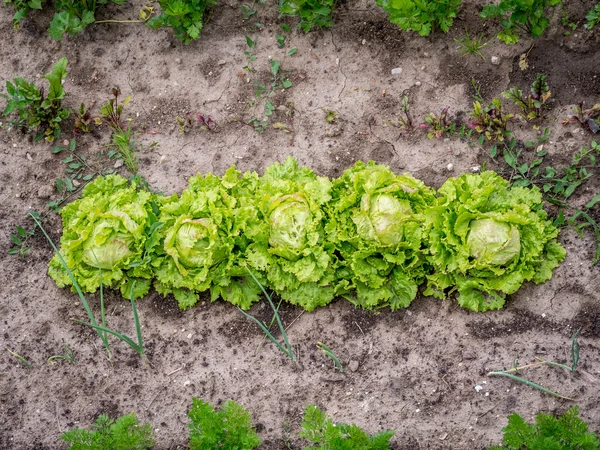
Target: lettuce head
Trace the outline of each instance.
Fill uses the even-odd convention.
[[[530,280],[541,283],[551,278],[552,271],[566,256],[565,250],[557,241],[558,231],[547,218],[540,191],[536,188],[511,187],[508,182],[493,172],[487,171],[480,174],[467,174],[447,180],[438,191],[437,204],[426,213],[429,247],[429,260],[434,271],[428,277],[428,284],[425,293],[442,299],[457,290],[459,305],[474,311],[483,311],[500,308],[504,305],[506,296],[517,291],[523,283]]]
[[[109,175],[105,177],[99,177],[83,189],[81,198],[65,206],[60,212],[63,222],[63,232],[60,242],[60,253],[83,292],[95,292],[101,285],[121,290],[124,297],[130,298],[130,291],[135,280],[134,297],[139,299],[148,292],[153,274],[149,249],[160,225],[157,220],[158,209],[154,194],[138,189],[136,183],[129,184],[127,180],[117,175]],[[74,285],[59,256],[55,255],[49,264],[49,274],[56,282],[59,287]]]
[[[243,256],[248,245],[261,228],[252,200],[258,180],[257,173],[248,172],[243,175],[232,166],[222,178],[209,173],[205,176],[199,175],[190,178],[188,186],[179,197],[175,195],[162,205],[160,219],[163,224],[161,229],[162,245],[157,249],[154,261],[157,291],[163,295],[173,293],[181,308],[185,309],[195,304],[199,298],[199,293],[210,290],[212,301],[220,297],[247,310],[260,297],[260,288],[248,274]]]
[[[332,199],[328,206],[329,220],[327,227],[328,239],[334,243],[336,251],[340,256],[341,264],[338,274],[340,281],[338,289],[347,291],[347,298],[356,305],[368,309],[390,306],[393,310],[408,306],[416,296],[418,286],[425,280],[426,261],[423,251],[423,213],[435,200],[434,191],[409,175],[396,175],[386,166],[376,164],[372,161],[367,164],[360,161],[333,182]]]
[[[330,199],[331,182],[326,178],[317,176],[309,169],[305,167],[300,168],[294,158],[288,157],[283,164],[275,163],[268,167],[260,181],[256,194],[255,201],[263,224],[262,231],[248,247],[246,255],[251,268],[266,277],[267,285],[274,290],[286,301],[300,305],[309,311],[329,303],[335,296],[335,273],[336,261],[325,237],[323,207]]]

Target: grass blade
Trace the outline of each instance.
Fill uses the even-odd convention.
[[[243,315],[251,319],[257,323],[261,329],[265,334],[277,347],[280,350],[288,357],[293,360],[295,359],[293,353],[284,348],[280,343],[270,332],[263,323],[253,316],[247,313],[238,307],[238,308]]]
[[[543,392],[551,395],[556,397],[572,401],[577,401],[576,399],[570,398],[557,393],[550,390],[534,382],[518,376],[509,373],[503,372],[489,372],[486,376],[493,376],[491,375],[502,376],[507,377],[516,381],[518,381]]]
[[[73,319],[74,321],[83,325],[88,326],[97,330],[112,334],[127,344],[133,349],[141,356],[144,356],[144,349],[137,344],[129,337],[109,328],[104,327],[85,322],[81,320],[77,319]]]
[[[328,346],[321,342],[318,342],[316,346],[320,350],[327,356],[333,360],[336,367],[343,373],[344,371],[343,367],[341,363],[335,354]]]
[[[577,338],[581,330],[581,326],[576,332],[573,337],[572,340],[571,350],[572,366],[571,370],[574,374],[576,373],[576,369],[579,361],[579,353],[580,347]]]
[[[142,349],[141,355],[144,356],[143,338],[142,337],[141,328],[138,314],[134,298],[135,281],[133,281],[130,293],[130,300],[132,308],[138,342],[138,346]]]

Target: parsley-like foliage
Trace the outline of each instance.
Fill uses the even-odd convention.
[[[84,429],[76,429],[65,432],[60,435],[61,439],[70,445],[70,450],[144,450],[154,446],[154,436],[152,432],[152,428],[150,424],[140,425],[134,413],[132,413],[118,418],[116,421],[112,419],[106,414],[101,414],[93,425],[90,430]]]
[[[314,405],[308,405],[305,411],[304,419],[299,437],[306,438],[318,446],[305,447],[305,450],[317,448],[319,450],[389,450],[389,441],[394,434],[394,431],[383,431],[373,436],[370,436],[355,424],[334,424],[327,414]]]
[[[157,0],[163,11],[161,15],[151,19],[146,23],[154,29],[169,27],[173,29],[175,37],[181,40],[186,44],[198,38],[203,27],[203,21],[205,12],[208,7],[216,4],[216,0]]]
[[[217,449],[228,450],[251,450],[260,445],[261,441],[253,428],[249,412],[236,402],[229,400],[224,403],[220,411],[215,411],[214,406],[200,399],[194,398],[192,408],[188,416],[192,422],[189,426],[190,430],[190,438],[189,445],[191,450],[213,450]]]
[[[453,19],[457,16],[458,8],[463,0],[377,0],[377,4],[385,10],[389,15],[390,22],[398,25],[402,30],[418,32],[422,36],[427,36],[437,28],[446,33],[453,24]]]

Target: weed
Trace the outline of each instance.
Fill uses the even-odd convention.
[[[473,119],[468,125],[479,133],[488,140],[493,140],[504,141],[505,137],[509,136],[511,132],[507,128],[508,123],[514,118],[514,114],[503,114],[502,112],[500,99],[494,98],[490,104],[483,108],[479,100],[475,101],[473,105],[474,110],[470,113]]]
[[[193,450],[224,449],[251,450],[259,446],[261,442],[252,424],[250,413],[239,404],[231,400],[226,401],[221,407],[220,411],[215,411],[214,405],[193,397],[192,407],[188,415],[191,421],[189,425],[190,433],[189,448]]]
[[[489,44],[489,42],[483,42],[483,34],[481,34],[476,37],[471,39],[469,35],[468,30],[465,30],[465,37],[462,39],[455,39],[455,41],[459,46],[459,53],[466,55],[475,54],[481,57],[485,62],[485,58],[481,51],[481,49]]]
[[[70,363],[71,364],[76,364],[75,355],[75,354],[72,348],[67,344],[63,344],[65,351],[63,354],[55,355],[49,357],[47,361],[52,365],[56,364],[56,360],[60,360],[61,359],[66,361]]]
[[[318,342],[316,346],[325,355],[332,359],[335,365],[340,371],[340,372],[344,372],[343,366],[342,365],[338,358],[335,354],[328,346],[321,342]]]
[[[107,414],[103,413],[97,418],[96,422],[92,425],[90,430],[84,429],[75,429],[67,431],[61,434],[60,438],[68,444],[71,450],[82,450],[86,449],[103,450],[143,450],[153,446],[155,437],[152,432],[152,425],[147,423],[141,426],[134,412],[120,417],[115,420],[110,418]]]
[[[586,29],[590,30],[600,23],[600,2],[598,2],[588,13],[585,17],[587,21],[588,22],[584,25]]]
[[[492,446],[487,450],[500,450],[543,449],[593,449],[600,448],[600,440],[596,434],[588,431],[588,424],[578,417],[578,407],[574,406],[568,410],[561,416],[557,418],[549,414],[538,413],[534,425],[528,423],[515,412],[508,417],[508,424],[503,430],[504,434],[501,446]]]
[[[7,351],[13,356],[18,359],[20,363],[24,366],[28,368],[29,368],[33,367],[31,365],[24,357],[13,351],[9,348],[7,346]]]
[[[428,113],[425,117],[426,123],[420,125],[420,128],[428,129],[428,138],[430,139],[434,138],[439,139],[444,133],[449,134],[453,133],[456,125],[448,120],[448,113],[449,107],[445,107],[441,112],[439,117],[432,113]]]
[[[30,237],[34,236],[34,230],[29,230],[17,225],[15,233],[10,233],[10,238],[14,246],[9,249],[8,252],[9,255],[15,255],[17,254],[23,257],[30,251],[30,247],[27,246],[27,242]]]
[[[257,3],[262,4],[264,4],[265,0],[257,0],[259,1],[254,1],[251,3],[245,3],[241,5],[242,17],[244,21],[248,20],[257,13],[256,5]]]
[[[300,24],[297,26],[305,32],[309,32],[314,28],[329,28],[332,24],[332,14],[336,4],[336,0],[279,0],[279,4],[280,16],[293,16],[300,17]]]
[[[7,81],[6,85],[8,94],[0,94],[0,97],[7,99],[7,104],[3,112],[3,116],[15,115],[18,117],[9,121],[10,126],[19,127],[28,132],[37,131],[34,140],[38,141],[44,138],[49,142],[53,142],[60,134],[60,126],[70,115],[69,110],[62,107],[62,101],[66,94],[62,84],[66,76],[67,58],[63,57],[54,65],[51,72],[42,77],[49,81],[48,95],[44,96],[44,88],[38,88],[33,82],[28,82],[22,78],[15,78],[12,82]]]
[[[404,135],[408,135],[409,132],[414,129],[414,125],[412,116],[410,112],[409,107],[408,97],[404,94],[402,101],[402,110],[403,116],[399,116],[396,124],[390,122],[390,124],[399,128],[402,130]]]
[[[214,131],[216,128],[216,122],[211,116],[198,113],[194,115],[187,111],[184,118],[177,116],[176,120],[180,128],[180,133],[185,134],[189,130],[194,127],[195,124],[198,124],[201,130],[205,130]]]
[[[111,329],[107,328],[104,307],[104,301],[102,279],[102,270],[100,270],[100,295],[101,317],[102,326],[99,326],[91,309],[78,283],[63,257],[56,246],[39,221],[37,213],[29,212],[31,216],[48,241],[54,251],[58,256],[62,265],[73,283],[73,287],[77,293],[91,322],[89,323],[74,319],[77,322],[90,327],[96,330],[100,337],[108,354],[110,360],[112,355],[109,344],[107,333],[112,334],[127,344],[141,356],[144,357],[144,350],[140,324],[134,298],[135,280],[132,284],[130,291],[130,298],[136,330],[137,339],[137,343],[130,338],[122,334]]]
[[[547,81],[547,76],[538,73],[535,80],[531,86],[531,93],[525,97],[522,91],[515,87],[511,88],[507,91],[503,92],[503,96],[508,99],[513,101],[521,110],[521,115],[524,119],[529,120],[535,119],[543,117],[543,111],[547,105],[547,102],[551,95],[551,93]]]
[[[331,110],[324,108],[322,109],[325,114],[325,121],[329,124],[335,124],[339,117],[339,115],[333,110]]]
[[[79,110],[72,111],[75,116],[75,121],[74,125],[76,130],[83,133],[91,132],[93,120],[92,119],[91,110],[93,106],[93,102],[86,108],[84,103],[81,104]]]
[[[278,307],[276,308],[270,296],[267,292],[264,287],[252,272],[248,269],[249,273],[260,288],[265,296],[274,313],[274,316],[282,336],[285,344],[285,349],[282,345],[272,334],[266,324],[242,310],[241,308],[237,307],[243,315],[257,323],[266,336],[274,343],[276,347],[292,360],[295,360],[295,356],[292,348],[289,343],[287,335],[278,312]]]
[[[101,124],[103,119],[113,130],[118,129],[122,130],[128,127],[122,117],[123,108],[131,101],[131,97],[128,96],[119,104],[119,95],[121,95],[121,91],[119,87],[111,89],[113,97],[101,107],[101,115],[102,119],[96,119],[97,124]]]
[[[377,4],[385,10],[389,15],[390,22],[398,25],[402,30],[418,32],[422,36],[428,36],[433,30],[439,29],[446,33],[453,24],[453,19],[457,17],[458,9],[463,0],[424,0],[420,1],[406,0],[390,1],[392,0],[377,0]]]
[[[146,24],[154,29],[169,27],[173,29],[175,37],[187,44],[198,38],[203,27],[203,22],[206,9],[216,4],[216,0],[158,0],[159,5],[163,11],[161,15],[151,18]]]
[[[502,30],[497,37],[508,44],[515,44],[520,38],[519,33],[524,32],[528,33],[535,38],[541,36],[550,23],[550,18],[546,17],[545,13],[547,9],[556,7],[562,0],[501,0],[498,5],[488,5],[483,8],[479,16],[485,20],[492,19],[499,19]]]
[[[317,445],[319,450],[335,450],[342,449],[365,450],[385,450],[390,448],[389,441],[394,434],[394,431],[382,431],[373,436],[369,435],[356,425],[338,424],[334,424],[327,414],[312,404],[306,407],[302,424],[302,430],[299,434],[299,437],[305,438]],[[304,449],[317,448],[313,445]]]
[[[596,104],[590,108],[586,109],[584,107],[584,103],[582,100],[573,110],[573,114],[569,117],[562,121],[563,125],[576,122],[579,123],[584,130],[594,133],[594,134],[600,131],[600,103]]]
[[[558,367],[566,370],[570,372],[574,375],[576,374],[577,367],[579,360],[579,351],[580,347],[577,338],[581,329],[578,329],[572,338],[571,347],[571,366],[569,366],[551,361],[547,361],[537,357],[537,362],[524,366],[519,367],[517,359],[514,361],[513,368],[506,370],[489,372],[486,376],[503,376],[522,383],[551,395],[568,400],[575,401],[573,398],[566,397],[529,380],[516,375],[521,369],[538,367],[544,365],[548,365]]]
[[[481,93],[481,87],[477,82],[473,76],[471,79],[471,84],[474,91],[474,93],[472,96],[475,100],[480,102],[481,103],[485,103],[485,100],[482,98]]]

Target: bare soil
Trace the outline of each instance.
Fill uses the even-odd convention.
[[[559,236],[568,256],[547,284],[525,286],[499,311],[478,314],[463,310],[453,301],[443,302],[421,296],[406,310],[368,312],[355,309],[343,299],[312,313],[284,305],[283,318],[300,362],[292,363],[263,338],[259,329],[228,304],[207,302],[182,313],[172,297],[163,298],[153,293],[138,304],[148,358],[146,363],[121,342],[113,341],[114,358],[109,361],[96,334],[71,320],[87,318],[76,294],[57,288],[45,271],[53,252],[39,232],[27,242],[32,250],[23,258],[7,255],[16,225],[31,226],[26,216],[30,208],[43,212],[49,234],[58,242],[61,230],[60,217],[44,207],[49,200],[61,199],[54,187],[56,178],[65,176],[64,154],[52,154],[48,143],[35,143],[20,131],[0,129],[0,344],[0,449],[65,449],[58,436],[68,428],[89,426],[102,411],[115,416],[134,411],[142,422],[152,422],[159,449],[182,449],[187,447],[187,416],[193,396],[218,404],[232,398],[250,410],[265,449],[301,448],[304,442],[296,438],[304,408],[310,402],[324,408],[336,421],[357,423],[371,434],[382,429],[395,429],[394,449],[480,449],[500,441],[507,414],[517,412],[530,421],[538,411],[559,414],[573,403],[487,373],[541,357],[570,364],[570,337],[581,326],[580,376],[574,377],[556,368],[539,368],[527,373],[533,380],[578,401],[581,417],[600,433],[600,271],[592,265],[593,241],[566,229]],[[595,1],[566,1],[569,18],[580,26],[568,36],[557,12],[545,36],[534,41],[526,37],[512,47],[492,38],[499,29],[476,19],[482,1],[467,1],[450,32],[424,38],[400,31],[373,2],[350,0],[337,7],[332,30],[282,33],[275,3],[257,4],[258,13],[244,22],[238,1],[228,0],[215,6],[199,40],[186,46],[175,40],[168,29],[156,32],[140,24],[96,24],[77,37],[56,42],[46,35],[50,12],[31,14],[18,31],[11,29],[12,8],[0,7],[0,80],[19,76],[38,82],[60,56],[68,56],[67,105],[74,109],[94,101],[96,115],[115,85],[133,100],[125,109],[146,148],[141,155],[140,173],[154,189],[169,194],[182,191],[189,176],[210,171],[220,175],[233,163],[241,170],[259,170],[290,155],[322,175],[336,177],[358,160],[373,160],[419,178],[434,187],[483,163],[498,170],[503,163],[489,159],[489,147],[457,135],[431,140],[419,128],[406,135],[388,124],[400,115],[402,95],[408,95],[415,122],[421,123],[425,114],[449,107],[452,120],[467,120],[473,101],[472,78],[480,85],[480,93],[487,101],[513,85],[526,90],[538,72],[548,75],[553,101],[548,117],[534,125],[520,122],[512,126],[518,139],[532,139],[549,127],[548,162],[562,168],[582,146],[589,146],[593,137],[574,124],[563,126],[561,122],[580,99],[590,105],[600,102],[600,35],[583,30],[582,19]],[[271,121],[286,124],[290,133],[270,126],[261,134],[248,124],[252,117],[262,117],[263,101],[254,106],[255,82],[270,85],[270,58],[280,61],[293,85],[270,98],[276,109]],[[77,151],[98,167],[113,167],[105,156],[110,131],[101,127],[77,138]],[[115,293],[107,293],[108,324],[115,329],[134,335],[130,306]],[[462,38],[467,28],[472,36],[482,33],[491,43],[482,50],[486,58],[458,55],[455,38]],[[215,132],[195,127],[181,135],[176,119],[188,113],[210,115],[218,123]],[[321,340],[336,352],[347,370],[341,374],[314,345]],[[106,17],[137,18],[140,1],[105,11]],[[246,73],[245,34],[257,40],[253,73]],[[74,348],[77,364],[46,362],[49,357],[63,352],[63,343]],[[583,204],[599,191],[597,173],[574,198]],[[517,58],[528,51],[529,70],[520,71]],[[7,347],[21,355],[32,365],[28,369],[8,353]],[[326,123],[324,108],[340,115],[335,125]],[[278,49],[275,33],[286,34],[286,48]],[[268,318],[266,307],[260,303],[251,312]],[[74,136],[68,126],[59,143]],[[98,315],[98,296],[88,297]],[[499,56],[500,65],[491,65],[491,56]],[[401,75],[390,75],[397,66],[403,69]]]

